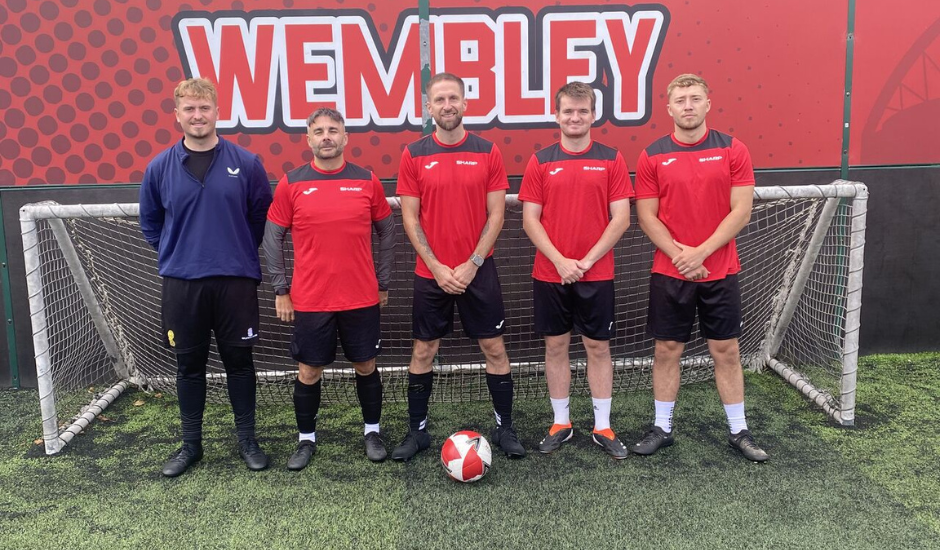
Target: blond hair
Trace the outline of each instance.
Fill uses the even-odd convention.
[[[190,78],[179,83],[174,91],[174,96],[177,107],[181,99],[185,97],[189,97],[197,99],[210,100],[213,104],[217,104],[217,91],[215,86],[210,80],[203,78]]]
[[[585,83],[576,81],[572,81],[561,87],[555,94],[555,110],[560,111],[560,101],[563,96],[573,99],[589,99],[591,104],[591,111],[595,113],[596,101],[596,96],[593,88],[589,85]]]
[[[694,74],[681,74],[672,80],[667,87],[667,98],[671,97],[671,92],[676,88],[686,88],[697,85],[702,87],[706,95],[710,94],[711,91],[706,82],[702,77]]]

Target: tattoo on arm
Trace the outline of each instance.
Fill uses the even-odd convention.
[[[479,240],[481,241],[484,239],[488,232],[490,228],[490,222],[488,218],[485,223],[481,232]]]
[[[418,241],[424,248],[425,252],[430,259],[436,260],[436,257],[433,252],[429,244],[421,226],[418,222],[415,226],[415,231],[416,237]]]

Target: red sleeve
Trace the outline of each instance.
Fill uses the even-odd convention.
[[[650,160],[645,150],[640,153],[637,163],[636,178],[635,182],[636,194],[636,199],[660,198],[660,191],[655,166]]]
[[[755,179],[753,171],[752,161],[748,149],[740,140],[733,137],[731,147],[731,186],[751,186],[755,185]]]
[[[539,163],[535,154],[533,154],[530,159],[525,170],[518,197],[520,201],[530,202],[538,204],[543,204],[542,188],[543,186],[543,171]]]
[[[416,165],[410,153],[410,151],[407,147],[403,150],[400,163],[397,183],[396,194],[409,196],[420,197],[420,191],[417,179]]]
[[[508,189],[509,187],[508,179],[501,153],[494,143],[489,158],[490,168],[489,172],[490,176],[487,185],[487,193],[497,191]]]
[[[619,151],[618,151],[614,160],[613,160],[608,181],[608,201],[611,202],[628,198],[633,197],[635,193],[630,182],[628,169],[624,159]]]
[[[292,226],[293,210],[292,200],[286,173],[279,181],[276,187],[272,203],[267,214],[267,219],[278,226],[289,228]]]
[[[372,173],[372,183],[373,189],[371,209],[372,220],[376,221],[384,219],[392,214],[391,209],[385,196],[384,189],[380,181],[374,173]]]

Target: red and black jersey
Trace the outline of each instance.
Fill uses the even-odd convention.
[[[659,139],[644,150],[638,160],[636,176],[636,200],[659,198],[658,217],[667,228],[675,241],[690,246],[698,246],[710,237],[730,211],[731,188],[738,186],[753,186],[755,182],[751,159],[747,148],[741,141],[729,135],[709,129],[703,139],[694,144],[681,144],[671,135]],[[702,281],[718,280],[741,270],[734,239],[705,259],[704,265],[711,274]],[[666,254],[656,250],[652,272],[684,279]]]
[[[610,220],[609,203],[634,196],[625,161],[619,151],[598,142],[592,142],[588,148],[578,154],[568,151],[558,142],[533,154],[526,168],[519,196],[519,200],[540,204],[542,208],[540,221],[553,245],[565,258],[582,259],[599,240]],[[593,281],[612,280],[614,276],[614,260],[612,249],[595,263],[580,281]],[[561,279],[551,261],[537,250],[532,277],[545,282],[561,283]]]
[[[402,153],[396,193],[400,195],[417,197],[421,200],[419,220],[430,247],[439,261],[452,268],[468,260],[477,245],[487,218],[487,193],[509,189],[508,180],[499,149],[491,142],[468,132],[462,141],[453,145],[443,144],[432,134],[408,145]],[[415,274],[427,278],[434,277],[418,255]]]
[[[311,163],[288,172],[278,183],[268,215],[269,221],[291,230],[294,248],[294,262],[291,297],[295,310],[309,312],[343,311],[371,306],[380,302],[371,245],[372,222],[388,217],[391,213],[382,185],[373,172],[347,162],[338,170],[330,172],[320,170]]]

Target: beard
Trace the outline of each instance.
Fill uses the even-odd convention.
[[[694,130],[700,127],[704,123],[705,119],[704,117],[698,117],[690,119],[678,118],[674,118],[675,125],[684,130]]]
[[[323,147],[322,145],[314,151],[314,156],[322,160],[327,160],[339,157],[343,154],[344,147],[338,144],[333,144],[333,150],[325,153],[322,151]]]
[[[455,118],[448,120],[444,120],[443,117],[435,117],[435,122],[437,126],[443,130],[447,131],[454,130],[462,124],[462,120],[463,116],[462,113],[456,113]]]

